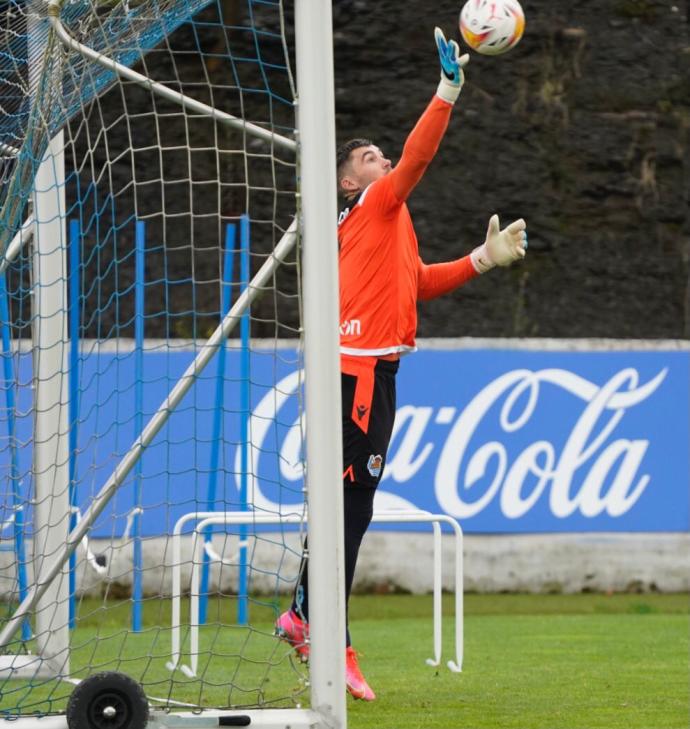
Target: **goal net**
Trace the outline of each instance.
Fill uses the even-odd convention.
[[[314,721],[298,712],[310,702],[310,671],[274,633],[274,621],[286,607],[299,574],[306,519],[304,371],[295,85],[291,61],[293,9],[276,0],[8,0],[0,15],[0,317],[2,324],[0,414],[0,718],[18,718],[94,711],[94,726],[129,726],[118,712],[137,714],[136,700],[167,711],[291,709],[294,727]],[[70,708],[70,695],[95,675],[103,682],[104,703],[97,682]]]

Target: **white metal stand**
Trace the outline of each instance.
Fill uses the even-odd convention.
[[[279,515],[236,512],[197,512],[184,515],[175,525],[172,537],[172,619],[171,646],[172,660],[166,664],[169,670],[180,669],[187,677],[196,677],[199,653],[199,591],[204,543],[203,534],[206,527],[216,524],[265,526],[287,524],[300,524],[306,517],[295,513]],[[453,672],[461,672],[463,663],[464,629],[463,554],[463,532],[457,521],[446,514],[435,514],[425,511],[382,510],[374,513],[372,523],[432,523],[434,530],[434,578],[433,597],[434,657],[425,661],[431,666],[441,665],[442,643],[442,543],[441,523],[445,523],[452,527],[455,537],[454,581],[455,595],[455,660],[448,660],[447,667]],[[190,665],[181,663],[181,567],[182,563],[181,546],[182,529],[189,521],[197,521],[193,531],[192,564],[190,596]]]

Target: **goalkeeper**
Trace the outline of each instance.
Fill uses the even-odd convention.
[[[527,244],[525,220],[519,219],[501,231],[497,214],[490,218],[485,241],[468,255],[451,262],[427,265],[419,257],[417,240],[406,202],[437,152],[464,81],[463,68],[469,59],[467,55],[460,57],[456,41],[447,42],[441,30],[436,27],[435,36],[441,64],[441,78],[436,93],[406,141],[400,161],[395,167],[369,139],[354,139],[344,144],[337,152],[338,189],[347,202],[339,218],[340,329],[343,412],[345,563],[346,595],[348,601],[360,545],[372,518],[375,491],[383,472],[396,410],[395,378],[401,355],[415,350],[417,300],[430,300],[449,292],[497,266],[507,266],[525,256]],[[277,633],[291,644],[303,660],[308,660],[308,587],[306,558],[291,609],[280,616],[276,625]],[[348,629],[346,652],[346,688],[356,699],[373,700],[375,695],[360,672]]]

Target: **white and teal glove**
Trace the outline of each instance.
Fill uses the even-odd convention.
[[[521,218],[513,222],[504,229],[500,231],[499,217],[495,213],[490,219],[485,242],[471,252],[470,256],[475,269],[481,274],[497,266],[507,266],[525,257],[527,246],[526,222]]]
[[[459,44],[454,40],[447,41],[442,30],[437,26],[434,32],[441,65],[441,80],[436,92],[438,96],[449,103],[454,104],[460,94],[464,81],[463,67],[469,62],[469,54],[459,55]]]

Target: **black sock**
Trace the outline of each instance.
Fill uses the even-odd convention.
[[[347,608],[355,571],[360,545],[372,518],[375,489],[352,482],[344,487],[345,580],[346,606],[346,620],[347,618]],[[302,559],[300,579],[293,598],[292,609],[305,620],[309,620],[308,560],[306,556]],[[348,626],[347,633],[347,646],[351,644]],[[305,555],[307,554],[307,541],[305,540]]]

